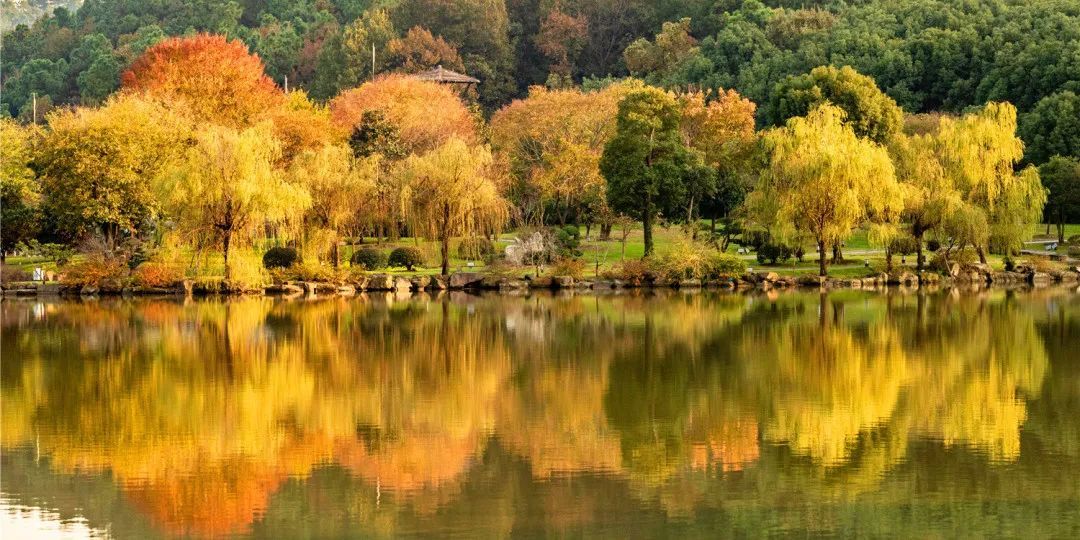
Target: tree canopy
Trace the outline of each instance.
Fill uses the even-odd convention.
[[[769,170],[753,194],[752,207],[756,209],[761,222],[772,227],[781,235],[808,234],[818,248],[820,275],[826,275],[826,249],[849,236],[853,227],[868,219],[890,224],[898,219],[904,203],[901,188],[895,177],[894,168],[885,149],[856,135],[852,127],[845,123],[843,110],[827,104],[816,107],[807,116],[790,119],[785,127],[773,129],[764,136],[770,151]]]
[[[190,111],[195,118],[237,127],[251,124],[269,109],[283,100],[282,93],[264,72],[263,64],[258,57],[250,54],[243,43],[217,35],[200,34],[190,37],[168,39],[150,47],[122,76],[123,88],[140,92]]]
[[[644,254],[648,257],[653,251],[652,228],[658,213],[674,214],[682,207],[690,186],[700,186],[697,191],[708,191],[715,178],[712,170],[705,166],[701,152],[688,147],[680,134],[681,108],[673,96],[657,88],[645,87],[628,93],[619,103],[615,136],[605,145],[599,168],[607,182],[607,198],[613,209],[633,215],[642,221],[644,237]]]

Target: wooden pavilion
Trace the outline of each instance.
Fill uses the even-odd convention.
[[[412,76],[418,79],[448,85],[460,91],[466,91],[475,85],[480,84],[479,80],[473,77],[443,68],[440,64],[430,70],[415,74]]]

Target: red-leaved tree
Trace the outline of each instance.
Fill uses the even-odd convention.
[[[122,75],[122,88],[143,92],[173,105],[185,108],[199,120],[237,127],[251,124],[284,100],[283,94],[265,73],[263,63],[257,55],[251,54],[240,40],[231,41],[221,35],[199,34],[194,36],[167,39],[150,48],[132,64],[131,68]]]

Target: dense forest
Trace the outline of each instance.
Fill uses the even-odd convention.
[[[490,112],[524,94],[532,84],[555,86],[634,74],[657,86],[731,88],[758,104],[758,126],[785,118],[771,92],[778,82],[821,65],[848,65],[869,76],[907,112],[958,111],[990,101],[1009,101],[1018,107],[1029,161],[1041,163],[1053,154],[1080,155],[1080,3],[1070,0],[862,0],[853,2],[790,0],[562,0],[226,0],[87,0],[75,13],[61,6],[29,26],[21,25],[3,35],[3,109],[15,117],[32,115],[31,96],[37,93],[39,114],[55,104],[96,103],[119,87],[120,75],[143,50],[167,36],[204,31],[240,38],[262,58],[273,81],[306,90],[314,99],[327,99],[371,77],[371,46],[375,46],[375,71],[417,71],[438,64],[480,78],[479,102]]]

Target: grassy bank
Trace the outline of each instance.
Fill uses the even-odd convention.
[[[640,226],[634,226],[623,243],[619,231],[615,231],[609,240],[599,240],[599,227],[592,227],[587,236],[585,227],[580,228],[580,258],[585,264],[584,276],[588,278],[603,274],[616,268],[623,262],[641,259],[644,252],[643,235]],[[845,262],[829,265],[829,276],[842,278],[863,277],[883,271],[885,267],[884,250],[869,243],[866,229],[855,230],[843,247]],[[398,247],[416,247],[423,250],[426,266],[409,271],[403,268],[387,268],[379,271],[396,275],[430,274],[439,269],[439,248],[436,242],[418,238],[406,237],[391,241],[368,238],[351,240],[340,248],[341,269],[347,271],[354,249],[372,248],[388,253]],[[738,254],[739,246],[732,243],[726,251],[744,260],[749,268],[761,272],[775,272],[781,275],[816,274],[818,270],[817,255],[810,250],[801,262],[793,258],[783,264],[759,264],[755,252]],[[171,264],[186,276],[204,279],[220,279],[224,273],[223,257],[219,252],[204,252],[200,261],[198,276],[191,276],[194,252],[189,249],[173,255]],[[37,266],[47,271],[58,271],[57,261],[39,257],[12,256],[7,258],[6,265],[30,274]],[[657,227],[653,234],[657,253],[664,253],[685,236],[685,229],[679,226]],[[459,238],[451,243],[451,271],[484,271],[486,264],[480,260],[469,261],[458,257]],[[506,232],[495,239],[496,250],[501,253],[516,240],[518,232]],[[1046,225],[1038,224],[1031,227],[1036,239],[1057,239],[1056,227],[1051,227],[1050,237],[1045,236]],[[914,269],[916,257],[896,255],[893,261],[895,267]],[[256,261],[270,245],[251,249],[239,255]],[[1002,256],[990,254],[988,263],[999,270],[1004,266]],[[1065,237],[1080,233],[1080,224],[1070,224],[1065,227]],[[520,274],[536,274],[536,267],[520,267]],[[708,239],[709,231],[701,230],[699,240]],[[74,255],[72,262],[79,262],[85,256]],[[1061,245],[1057,252],[1064,254],[1067,246]],[[541,267],[541,273],[550,272],[550,268]]]

